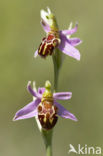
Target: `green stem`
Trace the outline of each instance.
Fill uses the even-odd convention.
[[[58,68],[57,67],[56,61],[54,56],[53,57],[54,70],[54,90],[57,91],[58,85],[59,72]]]
[[[42,134],[44,141],[46,149],[46,156],[52,156],[52,135],[53,131],[51,130],[45,131],[47,130],[42,130]]]
[[[58,83],[59,73],[62,63],[62,53],[57,49],[56,48],[54,55],[52,56],[54,68],[54,91],[57,91],[58,87]]]

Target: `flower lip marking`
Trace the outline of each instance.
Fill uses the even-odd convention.
[[[52,32],[48,33],[47,37],[43,38],[41,43],[38,49],[38,54],[43,57],[45,57],[49,55],[53,55],[52,54],[55,48],[59,46],[60,42],[60,40],[57,33],[55,32]]]
[[[41,102],[38,106],[38,118],[41,124],[44,129],[48,130],[54,127],[58,119],[57,114],[57,108],[54,104],[53,96],[51,90],[51,85],[49,81],[47,81],[45,85],[45,90],[42,96]]]
[[[58,119],[57,114],[57,107],[54,105],[53,98],[43,98],[42,101],[38,106],[38,117],[41,124],[44,129],[48,130],[54,127]]]

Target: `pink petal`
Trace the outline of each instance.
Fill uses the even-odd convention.
[[[33,90],[31,86],[31,81],[29,81],[27,85],[27,89],[30,93],[32,95],[35,97],[39,98],[40,99],[41,99],[41,95]]]
[[[77,121],[77,118],[71,113],[67,110],[61,105],[55,101],[54,104],[57,106],[58,110],[58,115],[64,118],[69,119],[76,121]]]
[[[36,109],[38,105],[41,101],[40,99],[35,99],[37,100],[33,101],[25,106],[21,109],[18,111],[17,112],[15,115],[14,120],[13,118],[14,122],[16,120],[29,118],[34,117],[36,114]]]
[[[57,93],[54,93],[53,95],[54,99],[61,100],[66,100],[71,99],[72,95],[72,93],[70,92],[61,92]]]
[[[77,31],[78,25],[77,23],[74,28],[70,30],[68,29],[69,30],[64,30],[60,31],[60,34],[68,35],[72,35],[73,34]]]
[[[38,113],[37,108],[36,110],[25,115],[21,116],[17,117],[19,116],[15,116],[13,119],[13,121],[22,120],[22,119],[26,119],[34,117],[38,115]]]
[[[46,33],[50,32],[50,27],[42,18],[41,24],[43,28]]]
[[[80,60],[80,54],[79,50],[78,50],[71,45],[70,44],[68,41],[68,40],[65,35],[62,34],[60,37],[61,39],[61,43],[58,48],[65,54],[70,56],[78,60]]]
[[[69,38],[68,41],[72,46],[76,46],[82,43],[82,41],[78,38]]]
[[[45,90],[45,88],[38,88],[38,92],[39,94],[43,94]]]

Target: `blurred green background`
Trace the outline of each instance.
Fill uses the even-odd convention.
[[[11,122],[16,111],[21,108],[32,100],[32,96],[27,92],[26,87],[28,80],[34,80],[37,82],[37,86],[44,86],[45,80],[49,79],[53,84],[53,66],[51,56],[44,60],[39,57],[35,60],[33,57],[34,52],[38,47],[42,38],[45,34],[42,29],[40,23],[40,10],[49,6],[52,11],[56,15],[60,29],[67,29],[71,20],[74,24],[77,20],[79,24],[78,32],[74,36],[81,38],[84,43],[77,47],[81,53],[81,61],[79,62],[67,56],[65,58],[61,71],[59,81],[59,91],[72,91],[73,95],[72,99],[69,101],[61,102],[64,106],[66,108],[76,115],[79,121],[76,123],[70,120],[60,118],[54,129],[53,144],[53,152],[54,156],[67,156],[68,154],[69,144],[75,145],[76,149],[78,144],[92,146],[103,146],[103,110],[103,38],[103,1],[101,0],[63,0],[25,0],[1,0],[0,3],[0,72],[1,70],[0,79],[0,149],[0,156],[45,156],[45,150],[42,138],[39,132],[34,118],[15,122]]]

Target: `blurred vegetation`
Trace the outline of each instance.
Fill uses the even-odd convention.
[[[28,80],[34,80],[37,82],[37,86],[43,86],[46,79],[49,79],[53,84],[53,69],[51,56],[44,60],[39,57],[35,60],[33,57],[34,52],[38,47],[42,38],[45,34],[40,25],[40,10],[49,6],[55,14],[57,18],[60,29],[66,29],[71,21],[75,24],[76,21],[80,22],[78,32],[74,36],[80,37],[84,43],[77,47],[81,53],[81,61],[79,62],[67,56],[62,67],[59,80],[59,91],[72,91],[73,95],[71,101],[61,102],[66,108],[76,115],[79,121],[76,123],[72,121],[59,118],[59,121],[54,129],[53,148],[54,156],[66,156],[71,142],[76,148],[77,144],[92,146],[102,146],[103,142],[103,124],[102,122],[103,116],[103,48],[102,32],[103,26],[103,0],[90,0],[80,0],[76,1],[64,0],[37,0],[14,0],[1,0],[0,3],[0,72],[1,70],[0,79],[0,128],[0,156],[30,156],[45,155],[44,145],[36,124],[34,118],[16,122],[12,122],[12,119],[16,111],[21,108],[32,100],[31,95],[27,93],[26,87]]]

